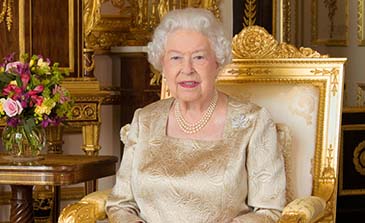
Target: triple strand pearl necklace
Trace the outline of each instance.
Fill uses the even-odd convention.
[[[204,127],[205,127],[208,122],[212,116],[217,104],[218,98],[218,94],[215,90],[215,94],[210,103],[210,104],[200,120],[192,124],[185,120],[181,112],[180,105],[179,101],[176,100],[175,108],[174,111],[176,120],[180,129],[184,132],[188,134],[193,134],[198,132]]]

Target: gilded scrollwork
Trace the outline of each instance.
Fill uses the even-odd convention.
[[[125,0],[111,0],[112,5],[116,7],[121,9],[126,7],[126,3]]]
[[[327,153],[326,159],[325,163],[326,163],[325,167],[322,169],[321,174],[319,177],[319,186],[318,184],[319,189],[319,193],[324,200],[325,198],[326,204],[326,208],[324,216],[322,220],[322,222],[334,222],[335,220],[333,214],[334,206],[336,198],[335,187],[336,189],[336,172],[333,166],[334,159],[333,158],[333,146],[330,144],[326,151]]]
[[[231,74],[235,76],[244,75],[250,76],[255,75],[267,75],[271,73],[272,72],[268,69],[252,68],[241,69],[237,69],[231,68],[232,69],[228,69],[227,72],[229,74]]]
[[[13,14],[14,0],[3,0],[2,4],[1,5],[0,20],[0,24],[5,21],[6,22],[7,30],[10,31],[12,27],[13,21]]]
[[[243,27],[245,27],[255,25],[256,21],[256,12],[257,4],[256,0],[247,0],[246,2],[245,0],[244,12],[243,23]]]
[[[240,59],[271,58],[312,58],[329,57],[326,55],[322,55],[313,49],[302,47],[298,49],[294,46],[286,43],[280,43],[262,27],[258,26],[249,26],[234,37],[232,43],[232,52],[234,57]]]
[[[99,106],[95,103],[77,103],[72,109],[72,117],[71,121],[79,121],[83,120],[87,121],[94,120],[98,120],[97,113],[97,106]]]
[[[101,11],[101,4],[106,0],[86,0],[88,1],[83,1],[83,18],[84,32],[86,36],[90,34],[92,30],[100,19],[101,18],[101,14],[100,9]]]
[[[93,50],[84,49],[83,56],[84,62],[83,66],[84,70],[84,77],[94,77],[93,71],[95,67],[95,63],[94,52]]]
[[[130,45],[145,45],[150,39],[153,30],[157,25],[162,17],[169,11],[176,8],[195,7],[205,8],[211,10],[219,19],[220,15],[219,5],[220,0],[83,0],[83,12],[85,47],[95,49],[106,50],[113,46]],[[101,13],[102,4],[109,2],[115,7],[119,9],[119,15],[105,15]]]
[[[365,141],[363,141],[357,145],[353,153],[353,163],[356,171],[362,175],[365,175]]]
[[[161,18],[168,12],[170,7],[169,6],[169,1],[167,0],[160,0],[157,7],[158,8],[158,12],[159,18]]]
[[[83,15],[84,33],[85,47],[89,49],[107,49],[115,45],[120,45],[123,41],[129,25],[131,19],[123,15],[130,15],[127,10],[128,6],[127,1],[120,0],[83,0]],[[102,4],[109,1],[111,1],[112,5],[116,7],[120,10],[120,16],[112,16],[106,17],[102,15],[101,10]]]
[[[363,29],[364,21],[364,0],[357,0],[357,32],[358,44],[360,45],[364,45],[365,41],[364,36],[364,27]]]
[[[200,6],[201,8],[205,8],[213,12],[217,18],[220,18],[220,11],[218,6],[219,6],[221,0],[201,0],[201,4]]]
[[[335,68],[331,68],[333,69],[316,69],[309,71],[315,75],[328,75],[328,73],[331,77],[331,91],[334,97],[337,94],[338,90],[338,80],[339,70]]]
[[[365,104],[364,96],[365,86],[362,84],[358,84],[357,88],[356,101],[356,105],[359,106],[364,106]]]

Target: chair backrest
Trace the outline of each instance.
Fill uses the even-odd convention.
[[[345,58],[330,58],[326,55],[322,55],[309,48],[297,48],[289,44],[277,42],[264,28],[257,26],[250,26],[245,28],[233,38],[232,45],[233,61],[222,69],[217,79],[217,87],[224,92],[234,97],[244,98],[268,109],[277,125],[279,144],[284,152],[287,180],[287,203],[296,198],[310,196],[318,196],[326,200],[326,212],[321,221],[330,222],[335,222],[337,190],[340,123],[341,117]],[[170,97],[169,91],[164,81],[162,81],[161,92],[161,99]]]
[[[257,26],[251,26],[244,29],[234,37],[232,43],[233,61],[221,70],[217,80],[217,87],[226,93],[234,97],[244,98],[257,104],[266,107],[270,112],[278,126],[279,138],[283,138],[288,186],[287,191],[288,202],[295,198],[313,195],[321,197],[327,201],[326,213],[323,219],[330,221],[335,221],[337,191],[337,183],[340,122],[342,103],[345,58],[330,58],[308,48],[298,48],[285,43],[279,43],[264,28]]]

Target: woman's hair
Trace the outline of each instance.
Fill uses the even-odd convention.
[[[179,9],[171,11],[164,16],[160,23],[156,28],[152,37],[152,41],[148,43],[147,51],[148,53],[148,60],[156,69],[160,71],[162,70],[161,59],[165,52],[165,45],[168,34],[179,29],[190,29],[201,33],[207,37],[216,56],[216,60],[220,66],[222,66],[230,62],[231,56],[231,41],[226,36],[223,29],[223,26],[209,10],[198,8],[186,8],[184,9]]]

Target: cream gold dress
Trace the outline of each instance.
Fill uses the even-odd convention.
[[[229,97],[227,117],[224,129],[224,135],[223,139],[212,141],[182,139],[166,136],[166,126],[169,111],[174,99],[161,100],[136,111],[128,134],[121,165],[116,178],[116,183],[106,205],[106,210],[110,222],[127,223],[139,222],[156,223],[196,223],[233,222],[276,222],[285,203],[285,180],[284,163],[282,155],[278,148],[275,125],[266,110],[256,105]]]

